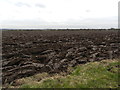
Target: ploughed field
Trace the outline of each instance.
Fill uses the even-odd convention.
[[[39,73],[46,72],[50,74],[62,72],[66,72],[68,67],[73,67],[79,64],[83,64],[88,62],[99,61],[106,59],[113,59],[120,58],[120,37],[117,30],[84,30],[76,31],[72,30],[74,31],[3,31],[2,34],[2,55],[3,79],[3,84],[10,83],[17,79],[24,77],[30,76]]]

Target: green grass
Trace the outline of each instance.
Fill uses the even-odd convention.
[[[19,87],[22,88],[118,88],[118,69],[119,69],[118,67],[120,64],[118,61],[119,60],[103,60],[105,61],[96,62],[92,62],[82,65],[77,66],[73,68],[72,67],[72,71],[71,74],[65,76],[55,75],[54,76],[45,78],[40,81],[35,81],[35,79],[30,81],[30,77],[29,80],[27,79],[29,78],[23,79],[26,80],[26,83],[23,84]],[[39,76],[38,74],[37,78],[41,77],[41,75]],[[32,83],[28,83],[28,80],[30,82]]]

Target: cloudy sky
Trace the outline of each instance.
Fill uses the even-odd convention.
[[[59,28],[117,28],[118,26],[118,4],[119,0],[0,0],[0,26],[3,28],[33,28],[31,29],[38,28],[42,29]]]

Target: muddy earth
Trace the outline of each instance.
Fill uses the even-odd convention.
[[[2,80],[3,84],[10,83],[17,79],[24,77],[26,77],[39,73],[46,72],[50,74],[62,72],[66,72],[66,71],[68,67],[73,67],[79,64],[83,64],[88,62],[99,61],[105,59],[109,59],[120,58],[120,38],[119,34],[117,30],[81,30],[79,31],[3,31],[2,34],[2,68],[3,76]]]

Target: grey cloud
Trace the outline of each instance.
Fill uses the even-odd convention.
[[[40,3],[34,5],[37,7],[43,8],[47,7],[46,6],[42,4],[38,4]]]
[[[87,9],[86,11],[87,13],[91,12],[91,10]]]
[[[13,20],[9,21],[7,20],[3,22],[2,23],[2,28],[39,28],[37,29],[42,28],[46,29],[54,28],[58,29],[59,28],[84,28],[82,29],[87,28],[91,29],[94,28],[116,28],[118,27],[117,20],[118,22],[117,17],[118,16],[113,16],[115,17],[98,18],[88,18],[81,20],[68,19],[66,22],[58,22],[60,23],[54,22],[47,22],[45,21],[41,18],[32,19],[20,20]]]
[[[29,24],[27,25],[36,24],[45,24],[46,22],[40,18],[35,18],[37,19],[31,19],[17,20],[5,20],[1,23],[5,25],[10,24],[12,24],[15,25],[13,24],[18,25],[16,24],[21,25]]]
[[[20,2],[14,4],[18,7],[22,7],[24,6],[28,7],[32,7],[32,5],[26,3]],[[33,5],[36,7],[43,8],[47,7],[45,5],[38,3]]]
[[[14,4],[19,7],[21,7],[23,6],[30,7],[32,6],[26,3],[20,2],[19,2]]]

